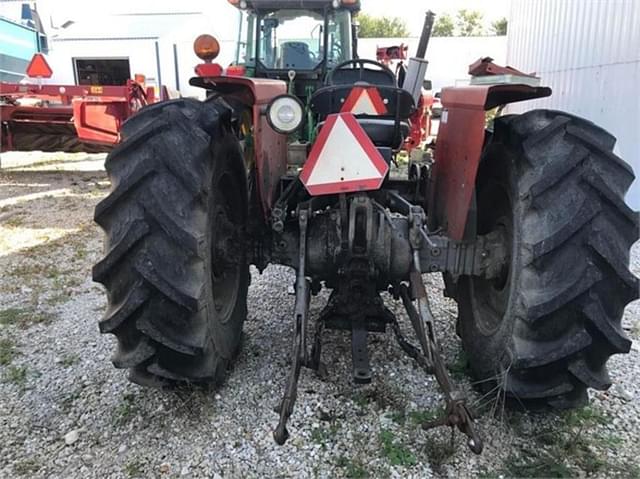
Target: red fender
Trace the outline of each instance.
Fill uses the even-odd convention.
[[[195,77],[190,80],[190,84],[227,95],[231,95],[239,99],[246,105],[252,107],[253,117],[255,157],[258,193],[263,213],[267,218],[277,197],[280,178],[286,173],[287,161],[287,136],[276,132],[268,125],[264,111],[269,102],[276,96],[286,93],[287,89],[285,82],[280,80],[223,75],[218,77]]]
[[[552,89],[545,87],[535,87],[519,84],[499,84],[501,85],[472,86],[443,88],[441,99],[443,109],[437,139],[435,161],[429,198],[429,209],[431,228],[443,227],[453,240],[462,240],[475,185],[476,176],[485,138],[485,111],[510,103],[549,96]]]

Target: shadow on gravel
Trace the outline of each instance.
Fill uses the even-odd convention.
[[[90,171],[83,171],[43,170],[33,171],[16,170],[14,171],[0,170],[0,206],[4,203],[14,203],[16,200],[20,205],[20,196],[37,193],[44,194],[51,191],[59,190],[63,188],[70,188],[72,192],[81,192],[93,183],[104,182],[108,180],[105,172],[100,170]]]

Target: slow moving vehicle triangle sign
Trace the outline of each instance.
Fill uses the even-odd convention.
[[[53,72],[51,68],[48,64],[44,56],[40,53],[35,53],[32,58],[26,70],[26,76],[33,78],[39,77],[46,78],[50,78]]]
[[[382,115],[387,113],[387,109],[381,96],[377,88],[373,87],[356,87],[352,88],[343,105],[340,111],[343,112],[349,112],[355,115],[363,114],[372,115]]]
[[[311,195],[321,195],[372,190],[379,189],[389,169],[389,166],[366,133],[351,113],[330,114],[323,125],[300,175],[300,179]]]

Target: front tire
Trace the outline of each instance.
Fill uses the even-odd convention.
[[[509,263],[497,278],[461,277],[456,292],[459,305],[459,330],[474,376],[489,389],[497,384],[510,397],[529,404],[540,403],[560,408],[579,406],[588,399],[587,388],[607,389],[611,383],[605,363],[612,354],[628,352],[631,343],[621,328],[621,318],[626,305],[638,297],[638,280],[629,270],[629,249],[638,238],[638,215],[624,203],[624,196],[634,178],[631,168],[612,152],[616,139],[590,122],[561,112],[540,110],[498,118],[495,123],[495,131],[484,151],[476,185],[478,235],[499,230],[509,248]]]
[[[93,268],[93,279],[105,285],[108,297],[107,312],[99,324],[101,332],[115,334],[119,346],[112,359],[116,367],[129,369],[129,378],[135,383],[151,386],[161,386],[179,382],[220,383],[240,344],[243,323],[247,312],[246,303],[249,275],[244,236],[247,219],[247,188],[245,171],[238,143],[230,128],[230,112],[223,106],[213,102],[179,99],[146,107],[124,124],[122,133],[124,140],[107,158],[105,165],[112,183],[112,192],[96,206],[95,220],[106,232],[105,257]]]

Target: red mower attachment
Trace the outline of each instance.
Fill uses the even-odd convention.
[[[41,85],[39,79],[50,76],[51,70],[42,54],[35,54],[27,70],[28,74],[37,76],[38,83],[12,83],[0,82],[0,120],[1,136],[0,151],[35,151],[95,152],[108,151],[119,142],[119,133],[122,123],[144,106],[168,98],[166,88],[162,90],[160,98],[156,98],[153,88],[144,89],[139,83],[129,79],[125,86],[93,85]]]

